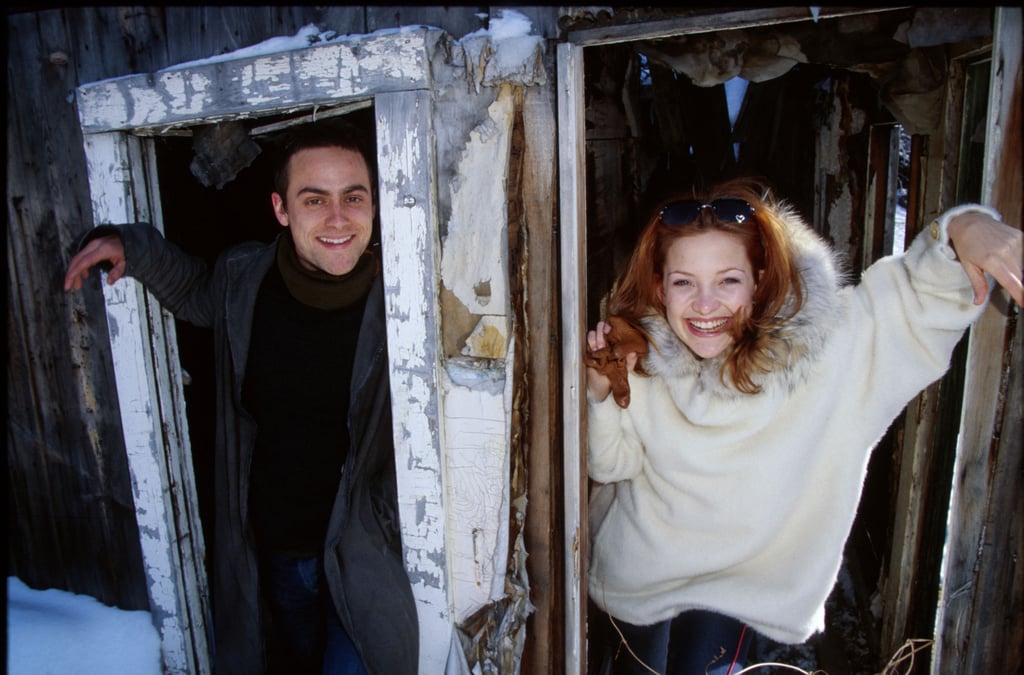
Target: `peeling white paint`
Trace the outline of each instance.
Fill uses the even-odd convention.
[[[474,314],[507,315],[507,211],[505,186],[510,147],[510,138],[514,107],[512,87],[505,86],[488,109],[488,117],[471,131],[450,189],[452,211],[444,244],[441,271],[444,285]],[[489,289],[485,296],[477,292],[482,286]]]
[[[133,75],[78,87],[76,98],[83,130],[87,133],[200,121],[193,118],[276,111],[301,104],[371,94],[375,91],[426,88],[430,77],[427,47],[431,42],[428,34],[437,29],[422,29],[351,37],[344,40],[288,51],[227,60],[205,61],[162,71],[154,75]]]
[[[448,491],[447,496],[450,556],[452,563],[451,579],[455,621],[460,624],[479,609],[504,595],[504,576],[507,556],[509,500],[509,427],[504,388],[496,393],[463,387],[446,378],[444,389],[445,429],[445,449]],[[491,372],[491,377],[503,383],[504,371]]]
[[[169,489],[163,464],[163,449],[155,434],[160,425],[152,409],[153,394],[146,376],[147,368],[138,358],[145,358],[146,345],[139,340],[145,336],[137,330],[141,322],[134,295],[139,292],[136,282],[125,280],[111,286],[104,285],[108,313],[123,326],[132,326],[132,330],[123,330],[111,338],[111,350],[118,355],[115,366],[126,448],[131,469],[133,493],[144,565],[149,586],[150,610],[160,629],[162,659],[166,672],[184,674],[190,672],[189,661],[186,655],[185,637],[176,618],[180,610],[174,560],[171,555],[172,546],[168,538],[169,514],[162,506],[166,500],[165,490]],[[135,356],[130,363],[126,359],[129,355]]]
[[[77,101],[86,143],[97,222],[130,222],[147,188],[124,151],[124,129],[163,128],[373,96],[377,121],[382,241],[396,460],[404,556],[419,614],[421,643],[420,673],[434,675],[454,666],[450,652],[458,643],[454,623],[505,594],[505,569],[508,559],[511,369],[507,258],[506,185],[513,112],[513,87],[502,82],[530,83],[542,80],[543,38],[525,35],[529,25],[492,20],[493,32],[473,49],[474,84],[498,87],[485,117],[469,134],[456,167],[445,167],[458,178],[448,187],[452,205],[443,249],[438,240],[437,138],[432,128],[430,53],[441,32],[427,27],[351,37],[290,51],[187,64],[152,75],[131,76],[79,87]],[[160,558],[176,548],[169,531],[159,461],[174,435],[160,435],[161,393],[168,385],[152,366],[166,357],[149,338],[145,299],[134,282],[126,280],[105,288],[126,440],[136,451],[132,469],[142,543],[167,664],[179,664],[174,637],[204,632],[189,625],[189,615],[174,611],[183,584]],[[457,358],[440,367],[438,289],[442,281],[479,321],[460,363]]]
[[[444,672],[452,631],[444,476],[443,420],[439,392],[440,369],[437,290],[438,226],[432,192],[435,180],[432,166],[429,91],[380,94],[375,98],[380,195],[380,214],[387,325],[400,516],[406,568],[418,609],[420,629],[420,674]]]
[[[339,95],[351,94],[353,87],[349,85],[358,78],[361,66],[360,61],[351,50],[343,46],[335,53],[326,53],[320,49],[306,53],[300,53],[296,55],[296,72],[300,74],[303,79],[303,85],[314,89],[321,88],[333,90]]]
[[[189,612],[195,612],[201,625],[204,602],[200,597],[206,585],[196,579],[197,570],[186,568],[196,560],[180,540],[189,537],[188,529],[199,529],[184,522],[184,535],[174,505],[173,489],[181,490],[191,476],[177,475],[176,452],[188,448],[169,448],[164,444],[180,438],[173,412],[160,404],[171,389],[166,371],[161,371],[152,358],[152,350],[164,341],[159,314],[154,325],[148,311],[145,290],[133,279],[123,279],[114,285],[102,284],[109,324],[118,328],[109,335],[126,451],[130,471],[144,567],[147,579],[151,613],[160,634],[164,671],[172,675],[210,672],[204,626],[192,633]],[[142,164],[142,157],[118,133],[86,136],[85,146],[94,218],[99,223],[123,223],[138,220],[136,188],[132,163]]]
[[[166,93],[167,103],[171,108],[182,114],[200,114],[207,101],[207,96],[211,88],[211,80],[203,74],[199,73],[175,72],[162,75],[161,80]]]

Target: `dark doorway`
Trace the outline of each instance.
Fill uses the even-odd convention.
[[[290,127],[289,118],[282,117],[243,121],[249,129],[275,127],[273,131],[250,136],[261,150],[248,165],[220,187],[204,185],[190,169],[196,156],[192,135],[162,136],[154,140],[165,237],[187,252],[203,258],[211,267],[222,252],[236,244],[248,241],[271,242],[282,230],[273,213],[271,197],[275,160],[279,146]],[[216,408],[215,369],[212,330],[176,320],[177,343],[185,382],[184,393],[200,512],[207,552],[207,566],[215,553],[216,543],[213,538],[214,498],[214,465]],[[375,137],[371,108],[363,108],[342,116],[320,120],[317,124],[351,123],[364,130],[371,140]]]
[[[835,98],[841,96],[869,120],[863,131],[843,129],[847,165],[854,176],[866,176],[870,124],[892,124],[892,116],[879,102],[878,93],[865,75],[819,63],[800,63],[782,75],[759,82],[729,81],[711,86],[700,85],[645,54],[643,43],[587,47],[585,62],[587,193],[587,327],[593,327],[602,316],[602,302],[628,258],[649,210],[669,192],[709,186],[734,177],[757,178],[791,204],[810,225],[817,227],[820,181],[819,134],[829,125]],[[752,663],[783,663],[804,668],[859,675],[876,672],[879,627],[866,607],[877,582],[890,522],[892,469],[888,449],[880,446],[847,552],[847,561],[826,608],[826,630],[802,645],[782,645],[757,635],[752,646]],[[625,649],[615,624],[591,602],[588,606],[588,661],[590,673],[603,675],[617,652]],[[862,235],[854,230],[850,242],[838,242],[839,248],[856,247]],[[858,197],[865,189],[861,183],[849,187]],[[851,208],[851,221],[856,222],[858,211]]]

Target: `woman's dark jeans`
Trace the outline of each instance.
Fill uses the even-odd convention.
[[[613,672],[617,675],[650,675],[654,672],[665,675],[734,675],[743,669],[753,634],[747,626],[736,620],[710,612],[695,610],[682,613],[674,619],[648,626],[636,626],[613,618],[626,643],[618,645]]]
[[[265,557],[265,572],[268,577],[268,593],[279,649],[272,651],[272,670],[279,673],[321,675],[368,675],[355,647],[341,624],[331,601],[324,578],[322,557],[301,558],[271,553]]]

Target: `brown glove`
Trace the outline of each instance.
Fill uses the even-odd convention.
[[[607,346],[594,352],[587,351],[583,358],[585,366],[594,368],[610,379],[611,393],[615,401],[622,408],[629,407],[630,395],[626,357],[629,353],[636,352],[639,357],[648,353],[648,346],[643,334],[620,317],[610,316],[607,321],[611,328],[605,339]]]

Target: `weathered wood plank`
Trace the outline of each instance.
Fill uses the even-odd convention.
[[[379,93],[375,98],[380,189],[380,214],[391,385],[400,517],[406,566],[418,607],[420,627],[420,673],[443,673],[453,635],[449,591],[449,563],[446,547],[445,484],[441,421],[439,369],[438,280],[439,239],[433,166],[430,93],[425,92]]]
[[[129,479],[116,406],[106,406],[107,385],[114,378],[108,352],[102,293],[95,283],[73,295],[62,292],[64,267],[91,219],[87,180],[82,165],[81,138],[68,92],[77,84],[76,64],[67,53],[73,34],[62,11],[8,14],[6,199],[7,203],[7,398],[8,572],[35,588],[57,588],[88,594],[104,603],[132,610],[149,608]]]
[[[1024,513],[1024,496],[1018,484],[1022,469],[1022,340],[1018,309],[1011,306],[1004,291],[994,292],[991,302],[971,331],[964,412],[951,507],[948,550],[944,565],[944,590],[939,612],[933,673],[1021,672],[1024,656],[1018,646],[1024,642],[1024,580],[1020,567],[1019,551]],[[1020,227],[1024,204],[1021,130],[1022,110],[1021,8],[999,8],[996,13],[984,184],[984,199],[1002,212],[1006,221]]]
[[[411,29],[379,35],[362,36],[299,50],[163,70],[152,74],[133,75],[79,87],[78,94],[80,121],[85,134],[132,128],[164,128],[196,120],[199,113],[208,121],[229,117],[246,117],[290,108],[368,96],[372,93],[391,92],[423,88],[429,79],[429,61],[426,48],[431,34],[427,29]]]
[[[559,412],[561,389],[558,352],[560,304],[558,288],[557,169],[557,138],[554,91],[550,88],[535,88],[524,92],[523,119],[525,139],[522,193],[524,222],[521,233],[522,265],[524,339],[519,341],[514,357],[526,360],[527,404],[521,429],[513,424],[523,436],[527,463],[527,497],[525,531],[530,598],[535,610],[529,619],[522,673],[564,673],[564,597],[565,565],[563,550],[561,425]]]
[[[312,23],[324,31],[330,30],[340,35],[365,33],[365,8],[360,6],[339,6],[325,7],[294,5],[260,7],[258,12],[249,6],[226,6],[197,4],[168,7],[164,9],[166,33],[175,39],[166,41],[168,65],[190,61],[227,53],[259,43],[271,36],[287,36],[296,34],[303,26]]]
[[[131,73],[150,72],[169,64],[167,53],[169,39],[163,23],[162,8],[155,6],[146,7],[138,6],[73,7],[64,11],[64,17],[71,35],[69,43],[59,45],[62,50],[70,46],[71,62],[81,83],[123,76]]]
[[[184,495],[173,493],[195,480],[189,464],[187,473],[174,458],[190,451],[180,386],[180,370],[172,375],[165,368],[169,345],[174,343],[173,325],[139,283],[125,278],[112,286],[104,283],[111,352],[117,356],[114,361],[119,404],[134,493],[135,508],[150,597],[150,611],[160,634],[164,670],[169,673],[210,673],[209,652],[206,642],[206,610],[202,544],[198,514],[187,517],[180,499],[195,501],[194,488],[186,489]],[[85,145],[94,213],[97,223],[153,221],[145,190],[144,150],[139,140],[113,133],[88,136]],[[176,376],[177,386],[172,388],[167,381]],[[150,358],[154,349],[162,358]]]
[[[729,12],[718,12],[711,9],[700,9],[689,15],[676,18],[569,31],[567,38],[570,42],[583,46],[662,38],[711,31],[765,26],[775,24],[833,18],[875,11],[887,11],[887,8],[874,9],[862,7],[817,7],[815,12],[809,7],[752,8]]]
[[[565,546],[565,673],[582,675],[586,672],[586,578],[587,478],[585,448],[586,429],[584,369],[582,365],[583,338],[585,331],[586,248],[585,215],[586,210],[584,120],[584,48],[569,44],[559,44],[557,54],[559,153],[559,173],[562,315],[563,434]]]
[[[456,38],[485,27],[487,15],[474,8],[472,12],[461,6],[430,6],[426,5],[384,6],[371,5],[365,7],[366,15],[366,30],[370,32],[403,26],[427,26],[440,28]]]

